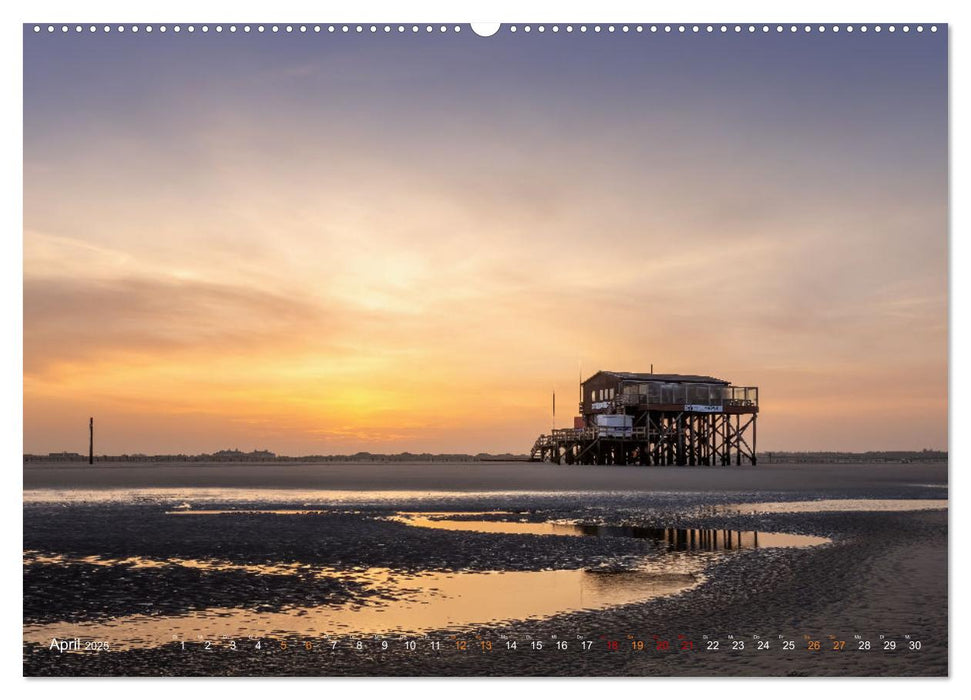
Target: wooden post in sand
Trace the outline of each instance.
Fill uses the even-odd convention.
[[[93,417],[89,417],[89,465],[93,465]]]

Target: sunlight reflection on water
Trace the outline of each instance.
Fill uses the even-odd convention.
[[[171,642],[262,637],[416,633],[504,621],[541,618],[570,612],[608,608],[682,593],[703,583],[703,570],[712,558],[737,549],[814,546],[828,542],[825,538],[789,534],[702,529],[640,528],[562,523],[448,519],[462,516],[487,514],[466,512],[434,513],[401,512],[391,518],[414,527],[506,534],[624,537],[653,540],[658,546],[657,555],[645,557],[636,568],[623,570],[572,569],[539,571],[437,572],[406,573],[384,568],[341,569],[297,563],[239,564],[222,560],[132,557],[116,559],[94,556],[73,558],[30,551],[24,553],[25,565],[78,563],[148,569],[182,567],[240,571],[257,575],[294,575],[339,578],[379,590],[386,600],[371,598],[365,603],[296,607],[267,611],[236,608],[215,608],[168,616],[138,614],[91,622],[37,624],[24,626],[24,641],[48,644],[52,638],[79,637],[110,642],[112,648],[151,647]],[[297,516],[316,511],[294,510],[258,511],[173,511],[173,515],[207,518]],[[498,510],[488,515],[507,515]]]

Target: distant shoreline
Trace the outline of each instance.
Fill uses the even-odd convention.
[[[362,452],[351,455],[328,455],[284,456],[265,451],[246,453],[235,451],[224,451],[211,454],[187,455],[94,455],[95,464],[125,463],[230,464],[403,463],[524,462],[530,460],[527,454],[447,454],[415,453],[379,454]],[[883,451],[849,452],[824,451],[804,452],[787,451],[759,452],[759,461],[763,464],[821,464],[884,463],[927,463],[948,462],[948,451],[926,450],[918,451]],[[77,453],[51,453],[47,455],[23,454],[24,466],[38,464],[66,464],[87,465],[88,456]]]

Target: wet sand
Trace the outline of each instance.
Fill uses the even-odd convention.
[[[69,567],[25,556],[25,620],[38,625],[67,620],[91,622],[152,611],[164,629],[165,616],[228,608],[278,613],[301,606],[394,604],[394,587],[363,586],[351,576],[311,576],[314,566],[347,573],[380,567],[398,574],[601,570],[623,572],[656,553],[656,543],[633,537],[587,537],[415,527],[394,519],[401,510],[454,513],[445,517],[538,523],[571,521],[600,526],[650,528],[707,528],[788,533],[826,538],[828,544],[803,548],[754,548],[704,560],[700,578],[680,592],[594,611],[576,611],[537,618],[460,625],[421,633],[384,636],[387,650],[371,635],[342,637],[337,648],[293,636],[286,650],[277,636],[260,649],[232,649],[223,641],[207,651],[173,644],[100,653],[60,654],[38,644],[24,644],[24,672],[28,675],[911,675],[947,675],[947,511],[738,512],[724,505],[840,498],[946,499],[944,465],[825,465],[825,476],[806,464],[765,467],[763,488],[742,488],[755,477],[748,470],[650,469],[591,467],[592,475],[540,465],[499,465],[541,468],[521,474],[517,486],[546,493],[512,493],[493,484],[492,465],[430,465],[440,480],[420,487],[411,465],[309,465],[289,474],[286,484],[308,490],[313,473],[321,489],[333,489],[394,470],[395,476],[381,479],[381,489],[416,490],[388,501],[307,505],[305,491],[294,502],[274,502],[274,507],[306,511],[289,515],[255,514],[167,515],[195,485],[225,490],[227,474],[255,474],[261,467],[203,467],[216,478],[199,485],[159,479],[156,467],[116,469],[126,477],[109,483],[104,469],[73,481],[82,488],[133,487],[133,479],[150,488],[182,487],[188,491],[136,501],[28,502],[24,506],[25,550],[73,559]],[[90,556],[120,559],[222,561],[235,566],[187,572],[184,567],[138,568],[83,563]],[[745,650],[677,650],[680,638],[703,646],[705,635],[730,643],[728,634],[747,643]],[[266,502],[208,498],[205,509],[266,508]],[[454,486],[448,470],[465,475],[455,493],[442,495],[442,488]],[[641,485],[622,494],[613,472]],[[858,651],[854,634],[875,644],[872,651]],[[896,642],[894,651],[879,649],[881,633]],[[767,650],[757,651],[753,634],[771,642]],[[655,649],[658,640],[669,640],[674,648],[667,652]],[[921,642],[920,651],[908,650],[906,635]],[[701,474],[722,487],[696,485]],[[849,646],[838,651],[826,647],[841,639]],[[419,646],[437,640],[441,648],[433,651]],[[819,652],[806,648],[813,639],[822,642]],[[519,643],[516,652],[504,649],[510,639]],[[647,483],[668,485],[650,494]],[[503,494],[459,493],[503,489]],[[416,640],[417,650],[405,648],[405,639]],[[585,491],[578,482],[597,485]]]
[[[32,462],[24,465],[24,489],[199,488],[307,489],[407,491],[540,491],[544,492],[589,491],[813,491],[821,494],[916,484],[944,486],[947,482],[947,463],[873,464],[765,464],[757,466],[707,467],[647,467],[575,466],[520,462],[428,463],[325,463],[303,464],[248,463],[105,463],[101,464]]]

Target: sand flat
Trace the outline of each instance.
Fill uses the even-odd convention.
[[[947,499],[819,499],[821,500],[730,504],[717,507],[717,511],[725,513],[754,514],[761,513],[804,513],[844,511],[891,512],[934,510],[948,509]]]
[[[390,491],[433,491],[488,492],[545,491],[554,492],[585,491],[659,492],[664,491],[817,491],[822,493],[851,489],[863,490],[919,483],[923,489],[947,486],[948,463],[768,464],[757,466],[667,467],[576,466],[521,462],[387,463],[351,462],[317,463],[177,463],[112,462],[93,465],[33,462],[23,465],[24,489],[224,488],[243,489],[288,489]]]

